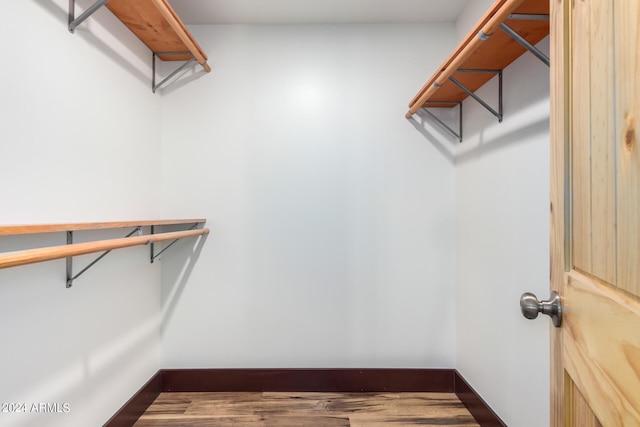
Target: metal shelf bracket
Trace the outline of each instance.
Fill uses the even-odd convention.
[[[433,101],[425,103],[420,110],[426,113],[451,134],[461,142],[463,139],[463,125],[462,102],[452,101]],[[502,70],[477,69],[459,69],[455,72],[464,73],[489,73],[498,75],[498,107],[497,111],[481,98],[453,77],[449,77],[449,80],[457,86],[473,99],[481,105],[497,118],[500,123],[503,119],[503,74]],[[459,105],[459,117],[458,132],[435,115],[429,110],[430,104],[432,108],[445,108],[444,105]]]
[[[462,102],[427,102],[420,110],[427,114],[433,119],[448,132],[458,139],[459,142],[462,142],[462,127],[463,119],[462,106]],[[429,110],[429,104],[433,104],[442,105],[446,104],[453,105],[458,105],[459,109],[458,131],[457,132],[450,126],[430,111]]]
[[[499,28],[503,31],[544,63],[548,66],[550,66],[550,58],[505,23],[501,23]],[[549,20],[549,15],[516,14],[511,14],[508,19],[513,20]]]
[[[161,251],[156,254],[155,253],[155,244],[152,240],[150,243],[150,263],[154,263],[155,259],[158,257],[179,240],[180,239],[175,239],[170,243],[165,246]],[[196,228],[199,223],[195,223],[191,226],[186,230],[192,230]],[[151,235],[155,234],[155,226],[152,225],[150,228],[150,233]]]
[[[79,272],[73,276],[73,257],[66,257],[66,287],[71,288],[74,280],[76,279],[84,273],[104,257],[112,251],[110,250],[104,252],[95,259]],[[73,244],[73,231],[67,231],[67,244]],[[140,233],[141,228],[142,227],[138,226],[124,237],[130,237],[136,233]]]
[[[503,81],[502,77],[503,73],[502,70],[459,69],[455,72],[468,73],[492,73],[498,75],[498,111],[497,111],[489,105],[477,95],[466,87],[452,76],[448,79],[457,86],[486,109],[498,119],[498,122],[502,122],[503,118]]]
[[[75,18],[75,0],[69,0],[69,13],[68,28],[69,32],[73,33],[77,27],[105,4],[110,0],[100,0],[96,1],[93,5],[88,8],[77,18]]]
[[[165,84],[178,73],[185,69],[194,62],[197,62],[196,59],[191,52],[153,52],[152,63],[152,92],[155,93],[157,89],[161,88]],[[156,83],[156,57],[159,55],[191,55],[192,57],[171,73],[157,84]]]

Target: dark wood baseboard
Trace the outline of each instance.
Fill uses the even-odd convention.
[[[166,369],[160,371],[150,380],[106,423],[104,427],[131,427],[161,392],[250,392],[254,391],[323,392],[434,392],[455,393],[482,427],[506,427],[502,421],[469,385],[456,370],[452,369]]]
[[[454,371],[450,369],[186,369],[167,369],[162,372],[163,390],[169,392],[233,391],[242,392],[260,391],[303,392],[401,392],[454,392]]]
[[[460,372],[455,371],[455,393],[460,400],[476,420],[481,427],[506,427],[506,425],[459,373]]]
[[[105,423],[103,427],[131,427],[147,409],[160,394],[162,391],[162,372],[158,371],[146,384],[142,386],[139,391],[125,403],[121,409],[117,412]]]

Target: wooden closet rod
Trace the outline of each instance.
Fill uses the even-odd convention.
[[[483,41],[490,37],[507,18],[511,14],[519,7],[523,0],[507,0],[493,15],[475,36],[468,42],[455,58],[452,59],[441,71],[430,86],[423,92],[421,96],[414,98],[414,102],[410,105],[410,109],[405,116],[408,119],[419,110],[438,88],[442,86],[462,65],[475,51]]]
[[[167,240],[172,240],[208,234],[210,230],[207,228],[182,231],[169,232],[139,236],[73,244],[17,251],[0,254],[0,269],[34,263],[64,258],[127,247],[141,245],[145,245]]]
[[[492,6],[482,17],[459,44],[454,51],[450,54],[448,58],[423,86],[412,99],[409,104],[409,107],[413,106],[432,84],[439,75],[451,62],[479,32],[487,23],[491,18],[495,12],[497,10],[503,6],[506,0],[496,0]]]

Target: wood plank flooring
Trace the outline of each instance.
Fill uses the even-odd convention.
[[[170,426],[175,427],[243,426],[252,427],[320,427],[435,426],[479,426],[454,393],[321,393],[299,392],[193,393],[165,392],[160,395],[136,423],[134,427]]]

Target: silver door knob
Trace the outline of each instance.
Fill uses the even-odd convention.
[[[551,291],[551,298],[547,301],[539,301],[535,295],[531,293],[525,293],[521,296],[520,305],[523,316],[528,319],[536,319],[539,313],[541,313],[549,316],[552,318],[552,322],[555,327],[560,327],[562,320],[562,309],[560,297],[556,291]]]

